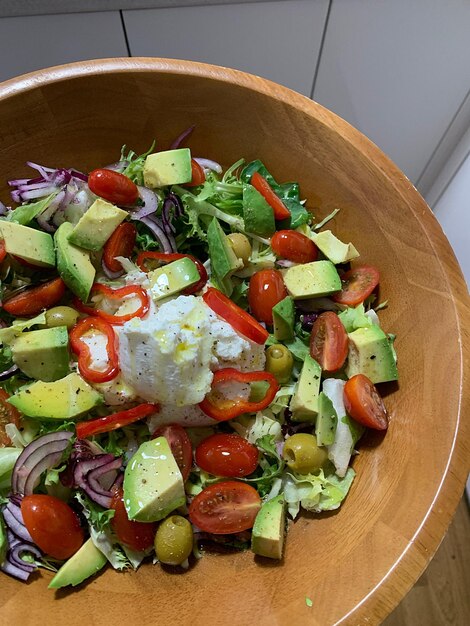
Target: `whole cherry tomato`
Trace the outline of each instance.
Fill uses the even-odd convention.
[[[110,508],[116,512],[111,520],[111,525],[120,542],[134,550],[141,551],[145,550],[153,545],[157,524],[155,523],[147,523],[129,520],[127,514],[123,500],[123,489],[118,489],[113,497]]]
[[[318,249],[311,239],[299,232],[292,230],[283,230],[275,232],[271,240],[271,246],[274,252],[278,257],[292,261],[296,263],[306,263],[315,261],[318,256]]]
[[[258,465],[258,449],[252,444],[242,437],[236,434],[217,433],[207,438],[200,443],[196,450],[195,456],[196,464],[205,471],[217,476],[239,478],[252,474]]]
[[[93,170],[89,175],[88,180],[88,185],[91,191],[98,196],[114,204],[121,205],[134,205],[139,196],[138,189],[134,182],[126,176],[116,171],[101,168]]]
[[[280,272],[273,269],[265,269],[257,272],[251,277],[249,286],[248,301],[252,315],[258,320],[271,325],[273,324],[273,319],[272,308],[287,296],[287,291]]]

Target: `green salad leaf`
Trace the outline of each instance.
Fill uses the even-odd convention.
[[[138,155],[132,150],[127,151],[127,147],[124,145],[121,150],[121,154],[120,161],[128,161],[128,164],[122,173],[138,185],[144,185],[143,176],[143,169],[146,157],[153,152],[155,145],[155,139],[151,146],[145,153]]]
[[[53,192],[48,196],[39,200],[39,201],[32,203],[24,204],[18,207],[9,213],[6,219],[11,222],[15,222],[21,225],[27,225],[48,207],[57,194],[59,192]]]

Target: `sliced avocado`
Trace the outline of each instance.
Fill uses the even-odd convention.
[[[70,223],[66,222],[59,227],[54,236],[54,238],[57,254],[57,267],[61,277],[72,292],[76,295],[85,303],[88,299],[89,295],[95,276],[96,272],[90,260],[89,252],[77,247],[69,242],[68,238],[72,232],[74,227]]]
[[[330,230],[326,230],[319,233],[312,233],[312,239],[316,245],[327,258],[335,264],[345,263],[359,257],[359,253],[352,243],[345,244],[334,235]]]
[[[145,160],[143,171],[144,183],[146,187],[153,188],[157,188],[172,185],[182,184],[190,182],[192,178],[191,155],[189,148],[183,148],[172,150],[164,151],[148,155]]]
[[[274,331],[275,338],[281,341],[288,341],[294,339],[294,333],[295,311],[294,301],[291,296],[287,296],[272,308]]]
[[[142,444],[127,465],[124,476],[124,495],[123,500],[129,519],[145,522],[149,522],[161,520],[174,510],[183,505],[186,501],[183,478],[165,437],[159,437]]]
[[[322,260],[312,262],[305,264],[300,264],[283,271],[283,276],[285,285],[290,295],[295,299],[302,299],[326,296],[335,292],[341,290],[341,280],[335,267],[331,261]]]
[[[153,271],[148,274],[148,278],[150,283],[150,292],[154,301],[169,297],[195,284],[200,280],[200,276],[197,267],[193,261],[187,257],[183,257]]]
[[[107,561],[103,553],[95,546],[90,537],[81,547],[77,552],[64,563],[50,582],[47,588],[54,589],[58,589],[69,585],[76,586],[102,569]]]
[[[110,203],[98,197],[80,219],[70,234],[68,239],[70,243],[85,249],[96,251],[101,250],[106,242],[114,231],[128,216],[127,212]]]
[[[318,399],[320,390],[321,374],[321,367],[309,354],[306,357],[290,403],[289,407],[292,412],[292,420],[297,421],[305,421],[314,422],[318,412]]]
[[[386,382],[398,379],[398,374],[395,354],[391,338],[385,334],[381,328],[376,325],[358,329],[348,334],[349,344],[348,362],[345,371],[348,378],[360,373],[364,374],[374,383]]]
[[[320,392],[318,399],[318,414],[316,419],[315,430],[318,446],[327,446],[333,444],[335,436],[337,423],[337,415],[332,402],[324,392]]]
[[[12,352],[13,360],[23,373],[32,378],[49,382],[65,377],[70,370],[69,366],[68,335],[67,326],[63,326],[21,333],[12,344]]]
[[[43,267],[55,267],[55,255],[53,239],[50,234],[17,223],[0,220],[0,238],[4,240],[5,248],[7,252],[35,265]]]
[[[255,554],[274,559],[282,559],[285,533],[285,502],[284,495],[282,494],[263,504],[256,517],[252,531],[251,549]]]
[[[243,214],[246,232],[263,237],[269,237],[274,233],[276,228],[273,209],[264,198],[251,184],[245,183],[243,186]]]
[[[212,274],[219,288],[225,295],[230,296],[233,289],[230,277],[234,272],[242,267],[242,261],[238,259],[227,239],[224,232],[215,216],[210,223],[207,232],[207,240]]]
[[[72,373],[61,379],[53,382],[36,381],[30,385],[21,387],[8,401],[25,415],[36,419],[55,420],[75,419],[103,402],[102,396],[77,373]]]

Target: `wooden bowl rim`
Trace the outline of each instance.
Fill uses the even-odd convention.
[[[369,165],[388,181],[407,204],[422,227],[447,279],[448,294],[453,304],[459,334],[457,341],[460,347],[459,357],[459,407],[450,455],[443,475],[436,489],[433,500],[416,532],[377,585],[350,611],[335,624],[348,621],[359,608],[381,619],[385,617],[391,604],[390,592],[394,590],[392,601],[396,606],[423,572],[438,548],[451,521],[461,497],[470,469],[470,418],[465,419],[466,414],[470,415],[470,340],[470,301],[466,283],[452,249],[432,211],[405,175],[375,144],[339,116],[309,98],[271,81],[242,71],[209,64],[183,60],[152,57],[117,57],[76,62],[35,71],[0,83],[0,101],[51,84],[93,75],[154,72],[186,75],[235,85],[267,96],[283,104],[300,110],[335,132],[367,158]],[[415,558],[416,551],[425,559]],[[447,251],[444,256],[439,253],[443,250]],[[406,576],[401,575],[406,569]]]

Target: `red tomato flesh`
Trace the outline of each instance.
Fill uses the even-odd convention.
[[[357,422],[369,428],[380,430],[385,430],[388,428],[389,418],[384,403],[375,386],[368,377],[362,374],[357,374],[346,382],[343,393],[345,406],[347,413]]]
[[[264,177],[259,174],[259,172],[255,172],[252,177],[250,182],[265,199],[269,205],[273,208],[274,214],[276,220],[282,220],[290,218],[290,212],[279,197],[278,197]]]
[[[151,438],[153,439],[164,436],[170,447],[171,451],[180,470],[185,482],[189,476],[191,469],[193,460],[192,455],[192,447],[191,442],[184,428],[178,424],[170,424],[159,427],[153,434]]]
[[[274,252],[278,257],[289,260],[296,263],[307,263],[315,261],[318,256],[318,249],[311,239],[299,232],[291,230],[282,230],[275,233],[271,240],[271,246]]]
[[[24,497],[21,503],[21,511],[24,523],[34,542],[42,551],[54,558],[62,560],[67,559],[77,552],[83,543],[84,535],[78,516],[69,505],[57,498],[49,495],[35,494]]]
[[[257,491],[246,483],[235,481],[223,481],[207,487],[194,498],[189,507],[189,517],[192,523],[204,531],[215,534],[228,534],[237,533],[252,528],[257,514],[261,506],[261,500]]]
[[[111,525],[120,542],[134,550],[141,551],[145,550],[153,545],[157,526],[157,523],[147,523],[129,520],[127,514],[123,500],[123,490],[119,489],[113,497],[110,508],[116,512],[111,520]]]
[[[241,436],[234,434],[227,434],[219,433],[211,436],[200,443],[196,450],[195,456],[196,464],[205,471],[217,476],[223,477],[238,478],[248,476],[254,472],[258,464],[258,449]]]
[[[200,185],[204,183],[206,178],[203,167],[199,163],[193,159],[191,159],[192,178],[190,183],[186,183],[186,185],[191,187]]]
[[[0,264],[5,258],[7,253],[6,250],[4,240],[0,240]]]
[[[88,180],[88,185],[91,191],[96,195],[114,204],[121,205],[134,205],[139,196],[138,189],[134,182],[124,175],[114,171],[102,168],[93,170],[89,175]]]
[[[58,278],[36,287],[29,288],[14,296],[3,303],[3,309],[9,313],[16,316],[30,316],[35,315],[46,309],[55,306],[63,296],[66,288],[64,283],[61,278]]]
[[[273,319],[272,308],[287,296],[287,290],[285,286],[280,272],[273,269],[265,269],[257,272],[251,277],[249,286],[248,297],[248,302],[252,315],[258,320],[271,325],[273,324]]]
[[[312,330],[310,340],[310,354],[320,365],[323,371],[332,373],[337,371],[343,366],[348,354],[348,337],[343,325],[337,314],[331,311],[328,311],[321,314],[315,321]]]
[[[350,306],[356,306],[365,300],[373,291],[379,283],[380,277],[379,272],[374,266],[362,266],[350,270],[341,277],[342,283],[342,290],[332,296],[333,301]]]
[[[0,389],[0,447],[9,446],[11,445],[11,441],[6,433],[5,426],[10,423],[15,424],[18,428],[20,425],[20,414],[16,408],[7,401],[10,396],[4,389]]]
[[[112,272],[120,272],[122,269],[121,263],[114,258],[120,256],[126,258],[130,258],[136,241],[137,232],[135,226],[129,222],[126,222],[119,225],[105,244],[103,251],[103,260],[107,268]]]

